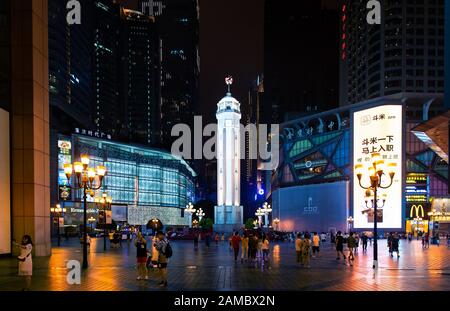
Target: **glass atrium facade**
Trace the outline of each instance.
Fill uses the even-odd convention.
[[[165,225],[176,226],[188,226],[189,217],[184,217],[183,209],[190,202],[194,202],[195,190],[194,178],[196,174],[190,166],[183,160],[163,151],[146,147],[127,145],[107,140],[75,134],[70,137],[60,136],[58,144],[59,148],[58,183],[60,188],[67,184],[63,169],[63,163],[79,159],[81,154],[89,154],[92,166],[103,165],[107,167],[107,175],[104,181],[104,187],[95,194],[100,196],[103,191],[107,191],[115,203],[128,205],[128,223],[135,225],[144,225],[153,217],[159,218]],[[74,191],[68,199],[72,201],[80,201],[82,197],[81,191]]]

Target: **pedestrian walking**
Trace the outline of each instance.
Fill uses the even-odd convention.
[[[365,252],[367,252],[368,237],[367,236],[364,232],[362,236],[362,238],[361,236],[363,250],[363,254]]]
[[[267,262],[269,257],[270,249],[270,243],[267,235],[265,234],[263,234],[262,243],[261,250],[262,248],[262,252],[263,258],[262,256],[263,262]]]
[[[257,245],[258,241],[256,234],[251,234],[249,238],[249,247],[250,261],[253,262],[256,260]]]
[[[148,280],[147,267],[146,268],[147,258],[147,249],[146,245],[147,243],[144,237],[141,232],[139,232],[135,241],[136,250],[137,266],[138,273],[137,280],[141,280],[143,279]]]
[[[258,260],[261,260],[262,258],[262,237],[259,235],[258,234],[257,241],[257,256]]]
[[[429,242],[430,236],[429,238],[429,233],[426,233],[425,236],[425,247],[428,248],[429,248]]]
[[[301,260],[302,254],[302,242],[301,235],[299,232],[295,241],[295,245],[296,255],[297,263],[301,263],[303,261]]]
[[[209,232],[207,232],[205,236],[205,245],[209,248],[210,246],[211,236]]]
[[[18,275],[24,277],[24,284],[23,291],[29,291],[31,288],[31,282],[33,269],[32,256],[32,251],[33,245],[31,237],[28,235],[24,235],[20,244],[13,240],[13,245],[20,249],[20,255],[17,257],[18,261]]]
[[[349,236],[347,239],[347,246],[349,251],[348,256],[348,260],[351,267],[353,265],[354,257],[354,250],[356,246],[356,240],[354,236],[353,232],[350,232]]]
[[[219,240],[219,235],[220,234],[216,233],[215,238],[215,242],[216,246],[218,246]]]
[[[160,272],[161,281],[158,285],[162,287],[167,287],[168,283],[167,280],[168,276],[167,267],[169,258],[172,256],[172,249],[167,239],[162,231],[158,231],[157,236],[156,234],[157,240],[155,244],[155,247],[158,252],[158,268]]]
[[[232,237],[230,241],[231,244],[233,249],[234,255],[234,261],[237,262],[239,252],[239,248],[241,240],[241,239],[238,232],[236,231]]]
[[[356,233],[354,234],[355,242],[355,248],[354,252],[356,256],[358,253],[359,246],[360,240],[360,238],[358,234]]]
[[[249,246],[249,238],[247,235],[247,233],[244,233],[244,235],[242,239],[242,244],[241,257],[241,261],[248,260]]]
[[[221,240],[223,243],[225,240],[225,235],[226,234],[222,233]]]
[[[194,240],[193,238],[194,244],[194,250],[197,251],[198,249],[199,238],[199,234],[195,233],[194,236]]]
[[[397,258],[401,257],[399,255],[399,245],[400,239],[397,233],[395,233],[392,237],[391,242],[392,248],[391,257],[393,257],[393,253],[396,252]]]
[[[312,249],[313,257],[314,259],[316,256],[315,254],[317,253],[318,258],[320,255],[320,239],[317,233],[318,232],[314,232],[312,243],[313,243]]]
[[[309,233],[305,233],[304,238],[301,244],[301,249],[302,253],[301,260],[302,258],[301,263],[303,267],[310,268],[310,263],[311,251],[310,253],[311,245],[310,235]]]
[[[389,233],[387,240],[387,246],[389,251],[389,255],[392,257],[393,256],[392,251],[392,245],[393,233],[391,233],[393,232]]]
[[[343,249],[344,239],[341,233],[341,231],[338,231],[335,240],[336,238],[336,249],[337,255],[336,260],[340,260],[340,255],[342,255],[344,260],[346,259],[346,257],[344,253],[343,254]]]

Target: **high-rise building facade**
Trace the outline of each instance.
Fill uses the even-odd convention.
[[[198,102],[199,76],[200,67],[199,48],[199,12],[197,0],[163,0],[159,1],[149,0],[140,0],[139,5],[142,12],[149,16],[154,16],[158,25],[161,44],[161,99],[162,121],[161,125],[162,145],[169,150],[176,137],[171,136],[172,127],[176,124],[181,123],[192,125],[195,108]]]
[[[124,105],[119,101],[120,81],[121,76],[119,63],[120,59],[120,51],[119,47],[120,39],[120,6],[110,0],[96,0],[93,6],[94,13],[93,42],[92,46],[93,52],[93,94],[92,110],[96,130],[106,132],[117,138],[126,138],[124,119]]]
[[[153,17],[146,16],[140,12],[128,9],[121,8],[120,45],[120,65],[121,77],[119,94],[121,103],[125,108],[125,126],[127,130],[128,140],[131,142],[155,146],[160,145],[160,122],[161,118],[160,107],[160,52],[157,26]]]
[[[327,110],[334,106],[338,99],[338,53],[339,43],[337,39],[339,22],[336,9],[331,7],[325,7],[322,1],[292,1],[266,0],[265,5],[264,46],[264,81],[265,85],[263,118],[265,123],[279,123],[283,121],[285,114],[291,111],[301,112]],[[332,50],[336,51],[336,58],[328,56]]]
[[[92,122],[91,99],[93,94],[92,89],[92,66],[93,62],[92,57],[92,1],[88,0],[82,0],[81,3],[83,22],[79,25],[68,25],[66,19],[67,11],[65,2],[57,0],[48,0],[48,17],[49,46],[49,97],[51,110],[52,128],[69,131],[76,126],[92,127]]]
[[[444,0],[416,1],[399,0],[391,1],[382,1],[381,8],[381,25],[369,25],[366,19],[368,12],[365,1],[342,0],[339,7],[340,15],[340,104],[342,106],[381,96],[391,95],[397,93],[442,93],[444,89]]]

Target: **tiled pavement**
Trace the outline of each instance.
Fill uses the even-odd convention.
[[[366,254],[362,254],[360,249],[352,268],[342,260],[337,261],[331,245],[322,248],[321,257],[312,259],[310,269],[300,268],[295,262],[295,252],[293,243],[283,243],[273,244],[270,264],[265,266],[257,266],[239,262],[235,264],[232,258],[232,253],[225,243],[213,244],[207,249],[202,242],[198,251],[194,251],[192,242],[184,241],[172,242],[174,253],[169,265],[169,287],[165,290],[318,290],[333,291],[350,290],[367,291],[378,290],[382,291],[427,290],[450,290],[450,249],[443,245],[439,247],[432,244],[428,250],[423,250],[418,240],[410,243],[402,241],[400,258],[390,258],[387,253],[386,240],[380,240],[379,245],[379,270],[375,275],[372,269],[372,249]],[[116,291],[161,290],[157,285],[157,275],[155,271],[150,272],[150,281],[136,281],[135,249],[132,244],[124,243],[121,249],[109,249],[104,254],[102,240],[93,240],[92,250],[89,255],[90,268],[82,273],[81,285],[67,285],[65,262],[70,259],[81,260],[81,249],[76,241],[62,241],[62,247],[54,247],[52,256],[44,258],[34,258],[33,290],[80,291]],[[17,260],[13,258],[1,258],[0,263],[0,290],[21,290],[22,280],[17,276]]]

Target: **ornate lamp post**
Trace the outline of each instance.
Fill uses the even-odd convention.
[[[264,223],[264,227],[269,227],[269,215],[272,211],[271,207],[266,201],[263,205],[262,209],[261,207],[261,212],[263,212],[265,217]]]
[[[89,155],[81,155],[81,162],[75,162],[73,164],[64,164],[64,169],[68,182],[68,187],[72,189],[83,189],[83,201],[84,205],[83,220],[84,229],[83,238],[83,259],[82,268],[88,268],[87,253],[87,194],[100,189],[105,175],[106,175],[106,168],[103,166],[99,166],[95,169],[89,167]],[[74,171],[75,175],[75,181],[74,185],[71,185],[71,177]]]
[[[49,210],[51,210],[51,213],[53,213],[53,220],[56,225],[57,233],[57,242],[58,248],[60,245],[60,235],[59,218],[63,216],[66,211],[66,209],[65,208],[61,208],[61,206],[58,202],[58,205],[57,203],[54,209],[53,207]]]
[[[262,216],[266,215],[265,214],[262,210],[261,208],[258,208],[256,212],[255,211],[255,216],[259,217],[258,218],[258,226],[261,227],[262,227]]]
[[[104,239],[103,244],[104,251],[106,251],[106,246],[107,236],[106,238],[107,233],[106,224],[107,226],[106,219],[106,211],[111,209],[112,199],[105,191],[102,195],[102,197],[95,197],[94,199],[95,203],[101,204],[103,208],[104,212],[104,221],[103,226],[104,224],[103,241]]]
[[[199,218],[199,222],[201,222],[202,218],[206,215],[205,214],[202,209],[203,208],[199,208],[196,213],[196,214],[198,217]]]
[[[273,218],[273,222],[274,224],[275,230],[278,230],[278,226],[280,222],[280,219],[279,218],[275,218],[274,220]]]
[[[389,163],[387,171],[390,180],[387,185],[382,185],[382,176],[387,174],[384,172],[385,166],[384,160],[381,159],[380,153],[372,153],[372,165],[368,167],[367,172],[364,172],[364,166],[358,163],[355,167],[355,171],[360,187],[366,190],[366,206],[369,210],[369,213],[373,208],[374,222],[374,241],[373,264],[373,269],[378,269],[378,264],[377,260],[378,256],[377,241],[378,237],[377,233],[378,212],[377,207],[384,207],[385,199],[383,199],[383,206],[379,206],[377,195],[378,189],[388,189],[393,183],[396,167],[396,163]],[[366,173],[364,177],[368,177],[369,181],[369,186],[364,186],[362,182],[363,173]],[[371,198],[371,206],[369,207],[367,198]]]
[[[189,226],[192,227],[192,216],[196,211],[196,209],[195,209],[193,204],[190,202],[189,202],[184,211],[189,214]]]

